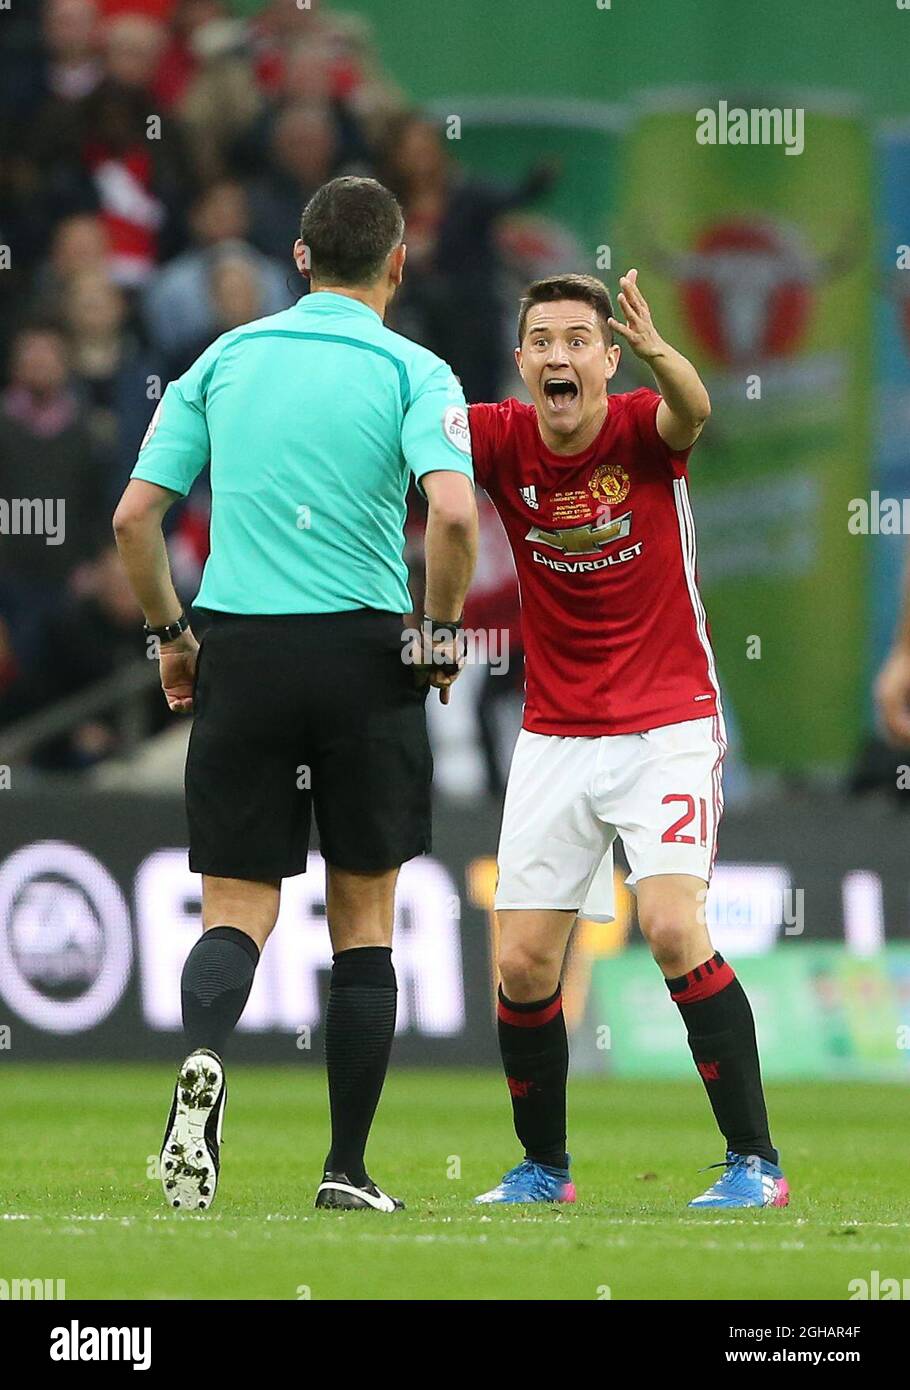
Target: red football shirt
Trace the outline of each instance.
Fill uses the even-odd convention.
[[[647,388],[610,396],[607,417],[597,439],[581,455],[565,456],[551,452],[540,437],[534,407],[514,400],[469,407],[475,476],[498,509],[514,554],[521,590],[526,690],[524,727],[531,732],[554,735],[595,736],[638,732],[717,713],[718,686],[705,613],[696,585],[695,531],[687,490],[686,462],[689,451],[674,452],[661,439],[655,425],[659,394]]]

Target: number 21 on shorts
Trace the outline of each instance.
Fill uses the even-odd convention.
[[[665,806],[675,803],[682,803],[686,810],[664,832],[661,837],[661,843],[696,844],[695,835],[682,833],[696,819],[696,799],[690,794],[668,794],[663,797],[661,804]],[[698,797],[699,843],[704,847],[707,842],[707,813],[706,798]]]

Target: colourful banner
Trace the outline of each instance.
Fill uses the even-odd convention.
[[[714,415],[691,464],[692,496],[698,529],[700,574],[728,706],[739,724],[745,758],[756,767],[842,769],[853,754],[865,690],[867,539],[848,532],[848,502],[869,492],[871,361],[868,298],[871,225],[869,136],[857,115],[835,104],[803,110],[768,97],[735,103],[716,92],[674,95],[642,107],[628,139],[623,171],[620,236],[625,257],[640,269],[641,284],[663,334],[697,363],[711,391]]]
[[[736,960],[737,973],[748,993],[756,1018],[764,1074],[767,1078],[872,1079],[910,1079],[910,945],[892,944],[868,958],[855,955],[834,944],[790,941],[767,953]],[[594,960],[585,1012],[572,1033],[573,1065],[577,1071],[603,1072],[618,1076],[677,1077],[692,1075],[692,1062],[681,1017],[669,1001],[663,979],[646,949],[634,948],[611,957]]]
[[[877,269],[879,293],[876,297],[876,376],[875,449],[872,485],[882,499],[903,499],[910,495],[910,126],[904,123],[883,128],[877,142]],[[871,706],[872,680],[891,646],[897,621],[907,535],[878,534],[872,541],[872,619],[870,653],[870,723],[875,721]]]
[[[568,271],[594,274],[612,279],[610,231],[615,205],[616,175],[627,111],[611,105],[589,102],[525,100],[498,98],[465,100],[455,98],[434,102],[431,110],[446,132],[452,157],[472,174],[506,187],[520,184],[531,170],[543,164],[552,167],[553,181],[550,191],[525,206],[507,213],[501,220],[498,234],[507,274],[504,291],[517,316],[517,300],[532,278]],[[512,314],[506,325],[508,353],[514,345]],[[522,390],[517,374],[509,389]]]

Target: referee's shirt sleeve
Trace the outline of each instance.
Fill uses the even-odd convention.
[[[430,472],[444,470],[463,473],[473,481],[473,473],[470,432],[466,402],[460,385],[449,367],[441,361],[425,376],[416,390],[404,414],[401,439],[404,457],[422,493],[421,479]]]
[[[178,379],[168,385],[147,429],[131,477],[153,483],[185,496],[210,459],[210,442],[205,410],[205,390],[222,344],[216,342]]]

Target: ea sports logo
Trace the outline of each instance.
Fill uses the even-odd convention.
[[[790,355],[798,349],[809,322],[821,261],[805,249],[795,228],[786,229],[770,222],[732,221],[713,226],[698,237],[692,254],[684,257],[682,296],[693,332],[701,347],[727,366],[753,365],[759,360]]]
[[[84,850],[62,842],[44,841],[24,847],[8,857],[0,867],[0,996],[27,1023],[47,1031],[72,1034],[98,1025],[118,1003],[131,975],[132,941],[128,907],[119,888],[104,866]]]
[[[445,437],[462,453],[470,456],[471,448],[469,421],[466,410],[457,406],[450,406],[444,413],[442,425]]]

